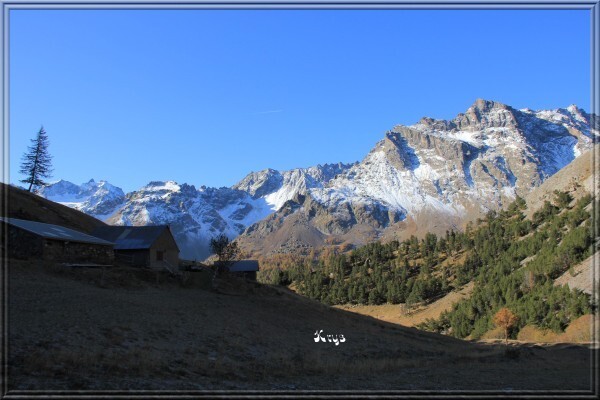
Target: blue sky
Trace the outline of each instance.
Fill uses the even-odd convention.
[[[230,186],[250,172],[266,168],[287,169],[341,161],[358,161],[396,124],[413,124],[424,116],[449,119],[468,108],[477,98],[495,100],[520,108],[542,109],[564,107],[574,103],[590,111],[590,12],[571,10],[222,10],[12,10],[10,16],[10,182],[23,178],[18,173],[22,153],[43,123],[49,136],[54,168],[53,181],[61,178],[77,183],[102,178],[130,192],[153,180],[173,180],[201,186]]]

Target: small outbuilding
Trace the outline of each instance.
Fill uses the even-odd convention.
[[[0,223],[2,230],[7,236],[4,243],[7,247],[4,252],[11,258],[29,260],[40,260],[53,262],[87,264],[108,265],[113,263],[114,259],[113,243],[109,241],[68,228],[62,226],[20,219],[0,217]]]
[[[158,225],[154,226],[105,226],[99,227],[92,231],[93,235],[114,243],[115,260],[134,266],[148,267],[158,269],[167,269],[173,272],[179,271],[179,248],[171,231],[168,225]]]
[[[228,267],[229,273],[246,278],[252,280],[256,280],[257,271],[259,271],[259,264],[258,260],[242,260],[231,263]]]

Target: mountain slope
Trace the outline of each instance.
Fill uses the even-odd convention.
[[[599,193],[599,185],[598,177],[594,175],[594,167],[600,165],[600,145],[595,145],[592,149],[585,152],[583,154],[547,180],[541,185],[533,190],[524,197],[528,205],[526,214],[530,216],[541,207],[542,207],[545,201],[552,201],[555,189],[556,190],[569,192],[576,200],[586,194],[590,194]]]
[[[325,187],[310,189],[307,195],[293,199],[285,209],[249,228],[238,240],[245,250],[257,249],[263,254],[304,248],[313,244],[318,236],[334,236],[338,241],[359,244],[378,238],[402,238],[427,232],[443,233],[447,229],[454,229],[492,209],[499,209],[514,200],[516,195],[524,196],[583,152],[591,149],[598,132],[589,130],[589,116],[574,106],[553,111],[516,110],[500,103],[479,100],[465,112],[449,122],[427,118],[412,126],[397,126],[387,134],[364,159],[333,179]],[[278,239],[299,226],[306,232],[316,230],[319,234],[299,243],[296,237],[286,241]]]
[[[0,198],[6,202],[0,209],[1,216],[14,218],[31,220],[44,223],[55,224],[63,226],[83,232],[89,233],[97,227],[105,225],[102,221],[70,207],[50,201],[27,191],[13,186],[0,183]]]
[[[125,200],[125,196],[122,190],[105,181],[95,182],[93,179],[79,186],[65,180],[61,180],[51,185],[43,187],[38,192],[41,196],[71,207],[102,220],[113,214],[116,210],[124,204]]]
[[[524,196],[581,154],[590,149],[598,137],[598,129],[590,129],[590,116],[575,106],[549,111],[517,110],[501,103],[479,99],[464,113],[449,121],[424,118],[412,126],[399,125],[390,130],[361,161],[353,164],[327,164],[281,172],[271,169],[251,173],[231,188],[201,188],[173,182],[153,182],[127,195],[102,181],[98,184],[92,181],[80,186],[59,182],[43,189],[39,194],[95,215],[111,224],[171,224],[182,251],[182,257],[200,259],[207,256],[209,238],[220,233],[236,238],[244,251],[254,255],[308,250],[322,245],[326,240],[357,245],[377,239],[401,239],[408,236],[459,228],[466,222],[509,203],[518,195]]]
[[[49,199],[93,215],[115,225],[143,225],[170,224],[181,250],[181,257],[188,259],[203,259],[210,254],[209,245],[210,238],[222,233],[233,239],[254,223],[263,219],[278,209],[288,200],[301,193],[306,193],[309,188],[322,187],[324,183],[351,166],[339,163],[320,165],[309,168],[302,168],[281,172],[269,169],[251,173],[232,188],[210,188],[203,186],[197,189],[192,185],[178,184],[173,181],[154,181],[136,191],[124,195],[121,189],[115,187],[104,181],[97,183],[93,180],[79,186],[63,180],[49,185],[41,189],[38,194]]]
[[[7,304],[10,330],[7,357],[7,388],[13,393],[19,390],[103,390],[138,391],[143,398],[152,390],[186,391],[227,390],[440,390],[587,390],[591,382],[589,349],[581,346],[559,347],[516,347],[513,351],[522,356],[516,361],[505,356],[503,346],[477,344],[380,321],[327,307],[282,289],[257,285],[239,286],[232,296],[194,288],[182,288],[179,283],[162,278],[158,288],[152,275],[143,281],[141,271],[110,269],[104,275],[106,285],[100,286],[101,270],[54,270],[15,261],[10,266],[10,300]],[[345,342],[314,342],[316,330],[323,330],[323,335],[344,335]],[[135,285],[135,290],[122,289],[123,284]]]
[[[107,219],[108,224],[128,225],[169,224],[181,250],[181,257],[189,259],[202,259],[210,254],[208,246],[211,237],[223,233],[232,238],[238,235],[249,225],[271,213],[273,209],[262,199],[253,199],[248,193],[234,189],[224,188],[217,189],[202,187],[198,190],[193,186],[185,184],[179,185],[171,180],[166,182],[152,182],[139,190],[128,194],[126,204],[114,215]]]
[[[585,293],[598,298],[598,285],[600,273],[600,251],[597,251],[596,253],[580,263],[574,266],[571,270],[564,273],[554,281],[554,286],[561,286],[566,285],[571,289],[578,289]]]
[[[528,220],[523,212],[528,206],[521,197],[504,210],[489,213],[463,232],[449,232],[439,236],[429,233],[421,241],[413,237],[404,241],[374,242],[345,253],[326,252],[317,259],[310,256],[302,258],[283,269],[263,270],[260,277],[265,282],[289,285],[304,295],[327,304],[362,305],[403,304],[402,310],[413,312],[415,305],[428,305],[439,310],[436,320],[423,321],[423,328],[460,337],[479,338],[494,327],[493,316],[503,307],[509,307],[520,319],[513,329],[514,334],[528,324],[560,332],[583,315],[590,314],[594,308],[589,295],[554,285],[556,277],[573,287],[586,288],[588,294],[594,281],[591,267],[576,279],[563,278],[566,271],[573,275],[587,268],[577,266],[586,259],[589,267],[597,238],[592,231],[592,211],[600,204],[589,195],[574,201],[564,192],[557,192],[553,204],[548,203]],[[434,302],[452,292],[466,288],[468,284],[472,285],[472,294],[468,296],[454,296],[455,304],[451,306],[445,301],[434,306]]]
[[[310,189],[317,188],[321,188],[329,181],[347,170],[353,165],[339,163],[337,164],[328,164],[307,168],[300,168],[282,172],[270,169],[265,170],[255,173],[253,172],[249,174],[241,181],[233,186],[233,189],[241,190],[250,194],[253,199],[263,198],[275,211],[281,208],[285,202],[292,199],[299,194],[304,194]]]

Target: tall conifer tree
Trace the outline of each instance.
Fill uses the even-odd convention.
[[[23,155],[20,173],[27,177],[19,182],[29,184],[28,191],[32,192],[32,188],[41,186],[45,184],[44,178],[49,178],[52,172],[51,163],[52,158],[48,152],[49,142],[47,135],[42,125],[35,138],[31,140],[32,144],[28,148],[27,152]]]

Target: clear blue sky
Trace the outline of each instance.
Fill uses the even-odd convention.
[[[424,116],[449,119],[468,108],[477,98],[495,100],[520,108],[542,109],[564,107],[574,103],[590,111],[590,24],[588,11],[414,10],[286,10],[124,10],[120,11],[12,10],[10,16],[10,182],[23,178],[18,173],[21,156],[42,123],[50,138],[50,151],[54,158],[54,181],[61,178],[77,183],[102,178],[130,192],[153,180],[174,180],[200,186],[230,186],[250,172],[270,167],[282,170],[332,162],[361,160],[379,139],[396,124],[413,124]]]

